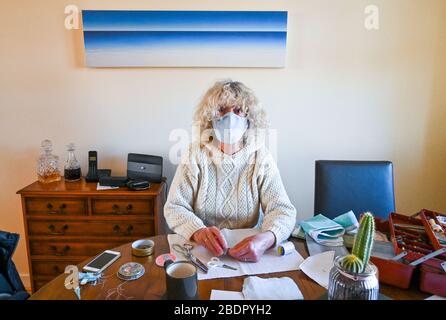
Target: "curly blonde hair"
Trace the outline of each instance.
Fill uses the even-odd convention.
[[[234,105],[240,107],[242,112],[246,115],[249,122],[249,129],[266,128],[267,126],[266,113],[260,105],[258,100],[253,91],[242,83],[240,82],[229,80],[221,80],[223,81],[218,81],[210,88],[207,91],[196,108],[194,119],[196,125],[199,125],[201,132],[211,128],[212,128],[212,120],[219,118],[219,108],[222,106]]]

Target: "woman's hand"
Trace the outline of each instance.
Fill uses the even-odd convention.
[[[225,240],[221,234],[219,229],[216,227],[207,227],[201,229],[197,231],[192,235],[192,239],[197,243],[203,246],[210,251],[214,255],[218,257],[224,254],[227,250],[227,245]]]
[[[257,262],[264,253],[267,250],[273,246],[275,242],[275,236],[271,231],[267,231],[253,236],[248,237],[244,239],[235,246],[228,251],[229,255],[238,260],[246,262]]]

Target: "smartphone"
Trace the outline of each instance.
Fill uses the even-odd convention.
[[[84,271],[96,273],[100,273],[104,270],[114,262],[121,256],[121,253],[116,251],[106,250],[96,257],[86,265],[83,268]]]

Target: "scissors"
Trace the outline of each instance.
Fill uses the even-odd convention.
[[[193,264],[204,272],[207,273],[208,271],[208,267],[202,263],[199,259],[192,254],[191,251],[193,249],[193,245],[188,243],[186,243],[182,245],[182,246],[178,244],[175,244],[172,246],[174,250],[182,254]]]
[[[228,265],[223,263],[218,257],[213,257],[207,262],[207,266],[211,268],[216,267],[220,267],[229,269],[233,270],[237,270],[237,269]]]

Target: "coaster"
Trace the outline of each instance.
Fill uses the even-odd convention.
[[[144,274],[145,270],[143,266],[141,264],[133,262],[123,264],[120,268],[117,274],[120,279],[125,280],[135,280],[139,278]]]
[[[176,256],[170,253],[166,253],[168,254],[163,254],[158,256],[155,261],[156,265],[160,267],[164,267],[164,263],[169,260],[176,261]]]

